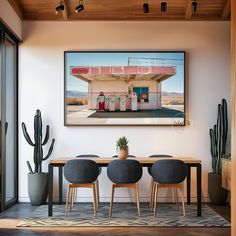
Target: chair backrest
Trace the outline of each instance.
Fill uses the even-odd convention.
[[[78,157],[83,157],[81,158],[86,157],[95,158],[99,158],[99,156],[94,154],[83,154],[75,156]]]
[[[115,160],[110,163],[107,168],[107,174],[109,179],[114,183],[120,184],[125,183],[135,183],[139,181],[141,179],[143,171],[142,168],[141,164],[137,161],[135,160],[125,159],[127,160],[122,160],[118,159],[120,160]]]
[[[183,182],[187,175],[187,168],[184,162],[180,160],[174,160],[168,159],[170,160],[159,160],[155,162],[152,166],[151,170],[151,174],[154,180],[155,181],[161,184],[175,184]]]
[[[75,159],[67,161],[64,167],[64,175],[68,182],[73,183],[90,183],[94,182],[97,178],[99,174],[99,169],[97,165],[93,160],[78,159]]]
[[[155,158],[155,157],[159,158],[172,157],[174,156],[163,154],[154,154],[149,156],[151,158]],[[148,170],[149,175],[151,175],[151,167],[153,166],[148,166],[147,170]]]
[[[162,158],[168,157],[172,157],[174,156],[163,154],[155,154],[153,155],[148,156],[151,158],[157,157],[160,158],[164,157]]]
[[[127,158],[135,158],[137,156],[132,155],[128,155]],[[111,157],[116,158],[118,157],[118,155],[114,155]]]

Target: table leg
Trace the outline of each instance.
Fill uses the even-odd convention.
[[[200,164],[198,165],[197,166],[197,216],[201,216],[201,189],[202,175],[201,164]]]
[[[191,203],[191,167],[189,166],[187,166],[187,205],[190,205]]]
[[[59,204],[62,204],[63,188],[63,166],[59,166]]]
[[[49,175],[49,181],[48,188],[49,196],[48,200],[49,198],[48,203],[48,216],[52,216],[53,212],[53,165],[51,164],[48,165]]]

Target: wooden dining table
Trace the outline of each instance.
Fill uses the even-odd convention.
[[[175,159],[184,161],[187,167],[187,204],[190,205],[191,203],[191,169],[196,167],[196,177],[197,199],[197,216],[201,216],[201,189],[202,175],[201,160],[193,157],[170,157],[172,158],[164,157],[155,157],[151,158],[147,157],[136,157],[134,158],[128,158],[130,159],[134,159],[140,162],[143,167],[147,167],[152,165],[154,163],[159,160],[167,159],[171,159],[171,160]],[[63,168],[65,164],[68,160],[75,159],[79,159],[75,157],[61,157],[53,160],[49,160],[48,168],[49,172],[49,186],[48,184],[49,189],[48,210],[48,216],[53,216],[53,189],[54,185],[53,176],[54,168],[58,168],[58,182],[59,200],[58,204],[63,204],[62,197],[63,199]],[[101,157],[97,158],[81,158],[84,159],[91,159],[96,162],[98,166],[105,167],[112,161],[117,158],[111,157]]]

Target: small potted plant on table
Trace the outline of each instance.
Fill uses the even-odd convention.
[[[42,137],[42,121],[41,114],[40,110],[36,110],[36,113],[34,117],[34,140],[35,142],[33,143],[27,131],[25,123],[22,123],[22,128],[24,136],[26,140],[30,145],[34,147],[34,154],[33,158],[35,167],[33,172],[33,170],[29,161],[27,161],[27,165],[29,170],[28,179],[28,192],[30,200],[32,205],[39,206],[37,205],[45,204],[48,194],[48,173],[42,172],[42,162],[48,159],[52,152],[55,140],[56,139],[52,139],[51,145],[49,149],[48,153],[44,158],[43,155],[43,150],[42,146],[46,144],[48,142],[49,138],[49,127],[47,124],[46,130],[46,134],[43,142]]]
[[[128,142],[129,142],[127,138],[124,136],[122,137],[120,137],[116,142],[117,154],[119,159],[126,159],[128,156]]]

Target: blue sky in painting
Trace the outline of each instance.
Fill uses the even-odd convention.
[[[130,57],[130,65],[149,66],[177,66],[177,71],[176,75],[162,82],[162,91],[184,93],[184,53],[180,52],[157,52],[159,53],[151,52],[136,52],[138,53],[130,52],[121,53],[117,52],[115,53],[105,52],[104,53],[98,52],[99,53],[94,52],[90,53],[82,52],[67,52],[66,55],[66,76],[67,90],[73,91],[86,92],[88,91],[88,84],[85,82],[75,77],[70,75],[70,66],[128,66],[128,60]],[[133,58],[139,58],[137,59]]]

